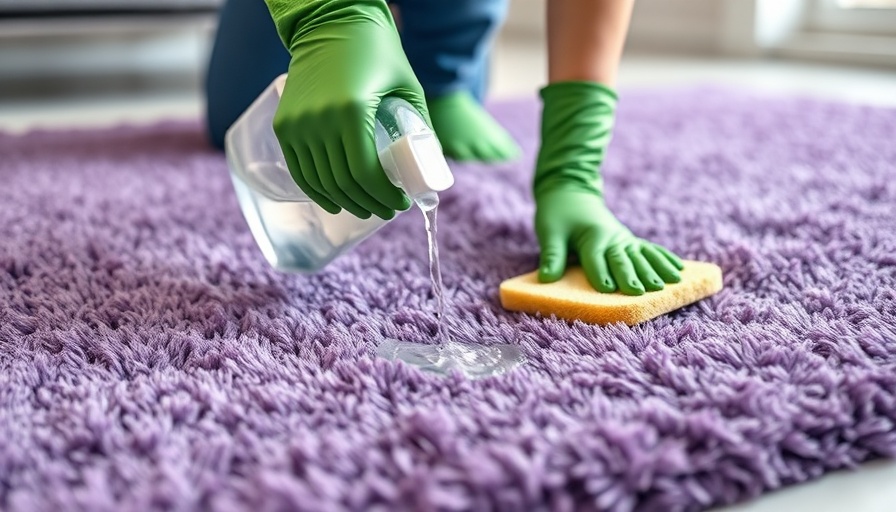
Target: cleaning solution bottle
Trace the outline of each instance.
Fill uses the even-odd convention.
[[[231,176],[242,212],[258,245],[267,261],[275,268],[282,271],[309,273],[317,271],[376,231],[387,222],[375,216],[361,220],[345,210],[331,215],[309,199],[293,181],[273,129],[273,120],[285,83],[286,75],[281,75],[259,96],[226,133],[225,149]],[[381,101],[375,116],[375,142],[381,164],[391,182],[400,188],[425,211],[439,202],[437,193],[453,186],[454,180],[435,135],[417,111],[408,103],[400,98],[387,96]]]

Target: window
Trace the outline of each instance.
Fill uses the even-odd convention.
[[[863,34],[868,35],[896,35],[896,0],[812,0],[811,4],[807,10],[806,29],[810,31]]]
[[[756,0],[760,10],[757,29],[759,44],[771,54],[787,58],[818,60],[892,67],[896,67],[896,0]]]

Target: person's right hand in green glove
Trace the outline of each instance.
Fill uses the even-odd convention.
[[[566,268],[568,248],[575,251],[589,281],[599,292],[612,292],[618,290],[631,296],[664,288],[664,283],[678,282],[683,267],[680,259],[664,248],[636,237],[612,213],[605,205],[599,168],[612,131],[616,94],[607,87],[591,82],[560,82],[543,88],[542,144],[538,158],[534,186],[536,209],[535,229],[541,246],[539,278],[543,283],[560,280]]]
[[[630,296],[664,288],[665,284],[681,281],[682,260],[666,249],[637,237],[615,217],[605,204],[599,171],[612,134],[617,96],[611,88],[601,84],[614,83],[632,7],[633,0],[594,1],[590,0],[552,0],[548,5],[550,69],[551,84],[542,89],[542,143],[537,162],[533,189],[536,203],[535,229],[541,248],[539,279],[543,282],[558,281],[565,272],[569,249],[575,252],[591,285],[601,292],[619,291]]]
[[[361,218],[369,218],[372,213],[386,220],[394,217],[395,211],[409,209],[411,202],[401,190],[390,183],[379,162],[374,140],[374,117],[380,101],[385,95],[395,95],[407,101],[428,119],[424,93],[402,49],[399,35],[385,0],[266,0],[279,32],[291,55],[288,77],[274,121],[274,128],[292,177],[309,198],[332,214],[344,209]]]

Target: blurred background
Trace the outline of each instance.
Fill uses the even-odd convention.
[[[203,108],[202,90],[203,76],[221,0],[0,0],[0,130],[18,132],[36,128],[105,126],[123,122],[141,123],[170,118],[199,119]],[[800,94],[874,105],[896,106],[896,0],[638,0],[620,74],[620,89],[659,88],[692,84],[722,84],[775,94]],[[797,510],[871,512],[896,511],[896,463],[875,462],[854,473],[841,473],[728,510],[763,512]],[[508,20],[495,45],[491,90],[491,98],[532,97],[546,78],[544,0],[513,0]]]
[[[201,113],[203,72],[216,22],[216,10],[223,0],[0,0],[0,129],[19,131],[38,126],[97,126],[126,121],[139,122],[162,118],[197,118]],[[781,93],[796,92],[880,105],[896,105],[896,0],[638,0],[620,75],[620,88],[642,88],[695,83],[722,83]],[[497,43],[493,64],[492,99],[533,95],[546,76],[544,0],[511,0],[510,15]]]

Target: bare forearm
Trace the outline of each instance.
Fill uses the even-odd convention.
[[[634,0],[548,0],[549,83],[575,80],[592,81],[615,88],[619,62],[629,25]]]

